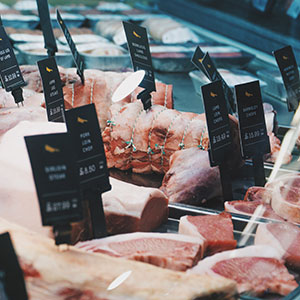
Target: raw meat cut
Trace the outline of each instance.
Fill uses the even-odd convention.
[[[17,106],[12,95],[4,90],[0,88],[0,137],[7,131],[17,125],[20,121],[25,120],[32,121],[30,120],[39,121],[47,121],[47,117],[45,109],[40,106],[44,100],[43,94],[37,93],[31,90],[23,89],[24,106],[21,105]]]
[[[203,257],[204,245],[204,239],[200,237],[192,237],[178,234],[168,233],[132,233],[119,235],[78,243],[76,246],[86,251],[91,252],[102,253],[117,257],[122,257],[127,259],[140,261],[161,267],[179,271],[184,271],[193,266]]]
[[[170,203],[184,203],[198,206],[213,198],[220,197],[222,194],[219,171],[218,167],[210,167],[208,152],[200,150],[197,146],[190,148],[177,151],[170,157],[170,166],[163,179],[161,189],[165,193],[168,198]]]
[[[269,203],[276,214],[282,218],[291,222],[300,224],[300,201],[299,197],[300,193],[300,174],[296,173],[290,173],[288,174],[279,176],[274,180],[266,184],[264,188],[262,187],[254,187],[250,188],[246,195],[247,199],[258,201],[262,201],[268,205]]]
[[[261,200],[248,201],[238,200],[236,201],[226,201],[224,204],[225,209],[227,212],[247,215],[252,216],[254,212],[259,205],[263,205],[265,209],[263,216],[264,218],[276,220],[280,220],[284,221],[284,219],[280,217],[280,216],[276,214],[270,205]]]
[[[197,265],[188,271],[188,273],[197,274],[206,274],[218,276],[221,276],[235,280],[237,284],[239,293],[248,292],[254,295],[260,296],[266,292],[277,293],[275,294],[286,295],[293,291],[298,285],[293,276],[288,271],[282,262],[280,253],[274,248],[264,245],[250,246],[234,250],[225,251],[206,258],[198,263]]]
[[[0,145],[0,163],[1,167],[0,178],[0,216],[27,228],[46,235],[51,235],[49,227],[43,227],[41,222],[40,211],[29,159],[24,140],[24,136],[28,135],[53,133],[66,131],[66,127],[64,123],[54,123],[21,121],[18,125],[3,135]],[[19,111],[23,110],[22,106]]]
[[[29,160],[24,140],[25,135],[43,134],[57,132],[65,132],[66,128],[64,123],[42,122],[34,122],[22,121],[15,127],[6,133],[3,137],[0,143],[0,163],[1,167],[0,180],[0,216],[11,220],[34,231],[42,233],[46,235],[53,236],[49,227],[42,227],[41,223],[40,212]],[[168,213],[168,201],[165,195],[158,189],[141,187],[119,181],[111,178],[112,191],[102,194],[108,230],[112,233],[139,231],[149,231],[154,229],[167,219]],[[83,223],[77,224],[73,228],[73,232],[72,240],[75,242],[89,236],[89,225],[87,219]]]
[[[114,167],[124,170],[131,169],[135,172],[140,173],[146,173],[153,172],[165,173],[169,168],[169,157],[176,151],[184,148],[199,147],[207,151],[208,143],[208,136],[206,128],[206,122],[204,113],[200,115],[193,113],[181,112],[158,105],[153,105],[151,109],[146,112],[140,102],[126,104],[122,106],[118,103],[110,107],[111,115],[109,122],[103,133],[103,139],[106,151],[106,155],[109,167]],[[230,121],[234,143],[233,150],[236,154],[232,162],[234,166],[236,162],[240,163],[237,120],[230,115]]]
[[[27,84],[26,89],[29,89],[39,93],[42,93],[43,90],[42,83],[39,71],[37,65],[21,65],[20,68],[23,77]],[[79,79],[79,78],[74,69],[66,69],[62,67],[59,67],[60,77],[63,84],[64,85],[74,82]]]
[[[150,18],[146,20],[142,23],[142,26],[146,27],[148,32],[153,39],[160,41],[167,44],[173,44],[180,43],[193,42],[198,43],[199,39],[191,30],[178,22],[170,18],[157,18],[153,17],[155,18]]]
[[[258,201],[266,202],[266,189],[263,187],[257,186],[253,186],[249,188],[248,189],[245,195],[244,200],[245,201],[255,201],[260,200]]]
[[[112,104],[111,99],[113,93],[118,86],[131,72],[106,72],[99,70],[93,70],[89,69],[84,71],[85,77],[85,84],[82,85],[75,68],[65,68],[59,67],[60,76],[64,86],[63,88],[65,104],[66,109],[80,106],[91,103],[95,103],[97,110],[100,126],[103,130],[105,128],[108,117],[109,108]],[[155,104],[164,105],[169,108],[173,108],[172,85],[167,85],[157,82],[156,87],[157,91],[152,93],[152,102]],[[42,84],[39,71],[36,66],[25,65],[20,67],[25,80],[28,83],[27,88],[40,93],[42,92]],[[128,102],[137,101],[136,95],[141,91],[141,88],[137,88],[135,92],[122,101],[123,104]]]
[[[282,255],[285,261],[290,267],[300,269],[300,228],[297,226],[287,222],[280,223],[276,223],[260,224],[258,225],[255,237],[255,245],[268,245],[273,247],[277,249]]]
[[[269,194],[272,209],[280,216],[290,222],[296,223],[300,224],[300,174],[296,173],[294,174],[290,174],[278,177],[278,178],[271,182],[266,184],[266,189]]]
[[[236,287],[234,282],[225,278],[218,278],[214,279],[206,275],[195,275],[172,271],[141,263],[108,256],[100,253],[95,254],[86,252],[71,246],[64,251],[54,245],[54,241],[48,238],[39,235],[1,219],[0,220],[0,234],[9,231],[22,269],[25,275],[26,286],[28,291],[30,300],[55,300],[77,299],[98,300],[102,299],[111,300],[131,299],[142,300],[153,300],[157,299],[176,300],[213,299],[235,299]]]
[[[179,233],[182,234],[201,237],[205,239],[205,243],[206,247],[204,252],[206,256],[215,254],[215,253],[236,248],[237,243],[234,239],[233,230],[233,225],[230,213],[223,212],[218,215],[194,216],[184,216],[180,218],[179,229]]]
[[[121,181],[110,177],[110,182],[112,186],[112,190],[103,194],[102,196],[104,209],[105,213],[107,230],[111,234],[123,233],[141,231],[150,231],[155,229],[165,221],[168,219],[168,200],[164,194],[159,189],[142,187],[127,183]]]

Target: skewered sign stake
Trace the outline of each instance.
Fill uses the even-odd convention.
[[[14,98],[15,103],[19,106],[19,102],[23,105],[24,98],[23,100],[23,92],[22,87],[26,85],[21,72],[15,55],[11,44],[3,26],[0,24],[0,76],[2,85],[7,92],[11,92]]]
[[[232,140],[227,107],[222,85],[222,82],[219,80],[203,86],[201,87],[202,91],[204,105],[206,118],[209,137],[210,145],[209,153],[210,163],[211,166],[219,166],[224,201],[233,200],[231,179],[227,162],[232,152]]]
[[[192,63],[200,70],[205,74],[208,79],[212,82],[220,80],[224,91],[224,95],[226,100],[228,112],[232,114],[232,113],[236,112],[236,106],[234,100],[233,92],[232,91],[218,71],[213,61],[210,57],[209,53],[203,53],[199,46],[196,49],[192,58]]]
[[[37,62],[42,81],[45,99],[48,121],[59,122],[65,122],[65,112],[64,99],[61,80],[60,76],[56,62],[55,57],[50,57],[43,60]]]
[[[291,46],[287,46],[273,52],[277,63],[281,73],[284,84],[287,94],[287,103],[289,111],[296,111],[300,100],[300,80],[298,66],[294,54],[293,50]]]
[[[132,23],[123,22],[123,26],[125,31],[127,42],[131,58],[131,60],[134,71],[143,70],[145,71],[145,75],[139,86],[144,88],[144,90],[138,94],[137,98],[142,100],[143,106],[145,110],[150,109],[152,105],[151,100],[151,92],[156,91],[154,73],[149,45],[147,31],[145,28]]]
[[[57,11],[57,20],[62,30],[67,42],[69,46],[77,69],[77,73],[79,76],[81,80],[81,82],[84,86],[84,61],[77,49],[75,44],[67,27],[58,10]]]
[[[105,218],[101,194],[110,190],[111,186],[109,182],[109,177],[101,132],[94,104],[90,104],[66,111],[66,120],[68,131],[71,137],[75,150],[77,166],[76,167],[79,174],[79,184],[83,199],[88,201],[93,231],[93,238],[99,238],[104,237],[107,235]]]
[[[71,139],[68,133],[57,133],[55,134],[48,134],[42,135],[26,136],[25,140],[30,160],[41,211],[42,221],[43,226],[53,226],[53,231],[56,245],[71,243],[71,223],[81,221],[83,217],[82,204],[78,182],[78,178],[74,162],[75,160]]]
[[[239,129],[242,153],[243,159],[252,158],[254,173],[255,186],[264,186],[266,181],[265,177],[263,159],[263,155],[270,152],[270,144],[267,132],[263,107],[260,88],[259,81],[255,81],[238,85],[235,86],[235,91],[237,103],[239,120]]]
[[[58,51],[55,37],[53,32],[52,25],[49,12],[49,8],[48,1],[46,0],[37,0],[38,11],[40,19],[40,23],[42,30],[44,38],[44,44],[45,42],[44,48],[47,49],[48,57],[51,57],[56,55],[54,54]]]

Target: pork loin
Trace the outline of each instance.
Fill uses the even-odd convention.
[[[255,240],[255,245],[267,245],[271,246],[275,248],[280,252],[283,257],[285,261],[290,267],[300,269],[300,228],[297,226],[287,222],[283,222],[281,223],[277,223],[259,224],[256,231]]]
[[[140,102],[136,102],[123,105],[118,104],[112,105],[110,109],[111,115],[108,125],[103,133],[103,138],[109,167],[114,167],[124,170],[131,169],[135,172],[140,173],[147,173],[152,172],[165,173],[169,168],[169,160],[171,155],[176,151],[185,148],[198,147],[204,150],[208,149],[208,134],[206,128],[206,124],[205,115],[185,112],[181,112],[158,105],[153,105],[151,109],[146,112]],[[238,131],[237,122],[234,117],[230,117],[230,121],[234,143],[234,148],[233,150],[236,154],[231,163],[233,165],[240,164],[241,159],[239,153]]]
[[[121,181],[110,177],[110,182],[112,186],[112,190],[103,194],[102,197],[105,214],[107,230],[110,234],[133,232],[140,231],[150,231],[155,229],[165,221],[168,219],[168,200],[164,194],[159,189],[142,187],[127,183]]]
[[[102,299],[113,300],[129,299],[146,300],[164,299],[169,300],[219,299],[235,299],[236,286],[233,281],[223,278],[214,279],[210,276],[189,274],[167,270],[139,262],[112,257],[99,253],[88,253],[69,245],[66,251],[59,251],[60,248],[56,247],[53,240],[39,235],[1,219],[0,220],[0,234],[9,231],[18,257],[25,276],[26,285],[30,300],[45,300],[88,299],[98,300]]]
[[[233,225],[230,213],[223,212],[218,215],[194,216],[184,216],[180,218],[179,229],[179,233],[182,234],[200,237],[204,238],[206,247],[205,250],[205,255],[207,256],[215,254],[215,253],[236,248],[237,243],[234,238],[233,231]]]
[[[204,247],[204,239],[200,237],[192,237],[180,234],[166,233],[142,233],[139,232],[135,233],[123,234],[79,243],[75,246],[77,247],[90,252],[98,252],[107,254],[112,256],[119,257],[145,262],[164,268],[180,271],[184,271],[193,266],[203,257]]]
[[[235,280],[237,284],[239,293],[247,292],[258,296],[268,292],[284,295],[288,294],[298,287],[293,275],[289,274],[281,259],[281,254],[275,248],[265,245],[259,245],[257,246],[250,246],[234,250],[225,251],[206,258],[198,263],[198,264],[187,272],[190,274],[207,274],[218,277],[221,276]]]

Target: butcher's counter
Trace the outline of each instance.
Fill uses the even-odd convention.
[[[173,85],[174,108],[181,111],[200,113],[204,113],[202,98],[195,90],[191,76],[188,72],[155,72],[155,78],[165,83]],[[270,70],[275,67],[275,60],[272,56],[245,45],[232,39],[203,28],[189,22],[178,19],[206,40],[226,44],[240,49],[251,54],[256,57],[249,64],[235,65],[234,68],[241,68],[249,72],[257,77],[260,70]],[[183,204],[169,204],[170,212],[168,222],[160,227],[157,231],[164,232],[178,232],[179,217],[186,215],[214,215],[224,210],[223,199],[217,198],[202,204],[202,207],[193,207]],[[277,98],[272,96],[264,89],[262,91],[263,101],[271,104],[277,113],[277,118],[279,126],[278,134],[281,139],[287,130],[293,115],[293,113],[287,111],[287,106],[285,102]],[[111,168],[110,175],[116,178],[143,186],[160,187],[164,175],[155,174],[145,175],[132,173],[131,171],[122,171]],[[239,200],[243,198],[248,188],[254,185],[253,174],[253,170],[251,161],[247,161],[243,167],[233,178],[233,195],[235,200]],[[234,227],[234,234],[237,241],[241,238],[242,232],[249,222],[250,217],[232,214],[232,218]],[[284,299],[298,299],[300,292],[298,288]],[[273,164],[265,163],[265,169],[266,177],[268,177],[273,167]],[[169,13],[172,17],[172,9],[175,5],[170,5],[168,10],[163,10],[163,13]],[[288,167],[281,171],[288,173],[299,166],[294,164],[293,169]],[[255,236],[250,232],[248,245],[252,244]],[[170,1],[163,0],[160,4],[164,3],[160,9],[165,9]],[[296,150],[293,152],[295,161],[300,153]],[[273,295],[264,299],[283,299],[278,297]],[[258,219],[256,223],[265,223],[266,219]],[[245,295],[242,299],[259,299]],[[293,273],[299,283],[300,274]]]

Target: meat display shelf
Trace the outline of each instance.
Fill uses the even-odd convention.
[[[196,216],[199,215],[214,215],[220,213],[220,211],[209,209],[197,208],[192,206],[181,204],[169,204],[169,218],[167,222],[160,227],[157,231],[161,232],[178,233],[179,220],[181,216],[190,215]],[[259,300],[263,299],[274,300],[295,300],[300,299],[300,286],[292,292],[287,296],[283,297],[276,295],[267,294],[261,298],[254,297],[250,295],[241,295],[238,299],[245,300]],[[234,237],[238,242],[242,235],[244,229],[247,225],[251,217],[232,213],[232,220],[234,228]],[[254,235],[255,234],[251,233],[247,242],[246,246],[253,245],[254,241]],[[289,270],[295,277],[297,282],[300,283],[300,273],[293,270]],[[269,222],[269,221],[263,218],[258,219],[253,221],[254,224],[257,224]]]

